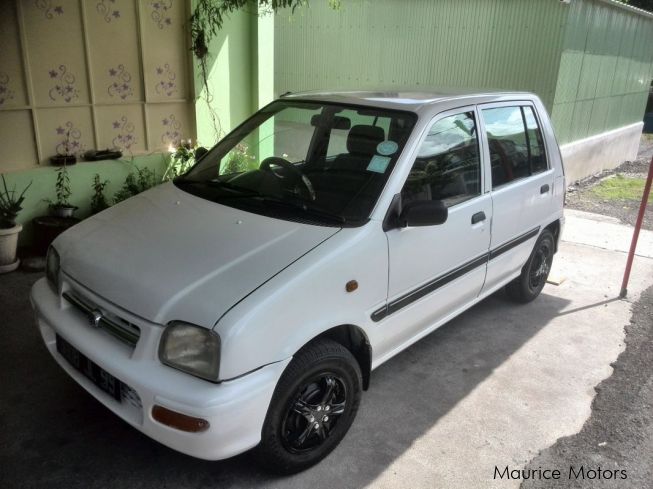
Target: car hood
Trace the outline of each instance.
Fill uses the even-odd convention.
[[[58,237],[54,244],[60,255],[63,272],[105,299],[149,321],[164,324],[172,320],[181,320],[211,328],[222,314],[256,288],[293,262],[337,232],[339,228],[310,225],[262,216],[218,204],[189,194],[168,183],[138,195],[76,225]]]

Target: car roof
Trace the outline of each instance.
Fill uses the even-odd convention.
[[[488,103],[515,100],[533,100],[537,96],[527,92],[449,88],[396,88],[369,90],[339,90],[335,91],[319,90],[283,94],[282,99],[307,100],[379,107],[420,112],[426,108],[441,105],[442,102],[455,102],[460,101],[466,104]]]

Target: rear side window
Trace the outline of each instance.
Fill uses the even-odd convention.
[[[548,169],[542,134],[533,109],[529,106],[517,106],[513,107],[501,107],[482,110],[489,146],[492,174],[492,187],[496,188],[518,179],[525,178],[544,171]]]

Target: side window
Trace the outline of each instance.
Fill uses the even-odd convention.
[[[524,119],[527,131],[526,134],[529,146],[529,154],[531,174],[535,174],[540,172],[547,171],[548,167],[542,134],[532,107],[528,106],[522,107],[524,115]]]
[[[515,180],[528,177],[546,170],[547,164],[542,135],[533,110],[529,105],[522,107],[501,107],[482,110],[489,145],[492,174],[492,187],[496,188]]]
[[[433,124],[420,148],[416,159],[402,191],[402,202],[408,202],[418,200],[441,200],[449,207],[479,195],[481,191],[481,175],[476,123],[473,112],[465,112],[444,118]]]

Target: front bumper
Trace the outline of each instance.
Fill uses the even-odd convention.
[[[290,359],[263,367],[238,379],[215,384],[196,378],[163,365],[158,361],[157,348],[163,327],[152,324],[140,324],[141,336],[135,348],[123,344],[102,330],[91,327],[84,315],[53,292],[45,278],[38,281],[32,288],[31,299],[43,339],[52,356],[69,375],[92,395],[121,418],[148,436],[173,449],[201,459],[216,460],[227,458],[246,451],[259,443],[263,424],[274,389]],[[55,334],[60,335],[83,354],[127,386],[127,397],[123,388],[123,401],[117,401],[100,389],[65,360],[56,350]],[[152,418],[152,408],[156,404],[177,412],[209,421],[209,429],[200,433],[190,433],[174,429],[160,423]],[[91,296],[101,306],[102,298]]]

